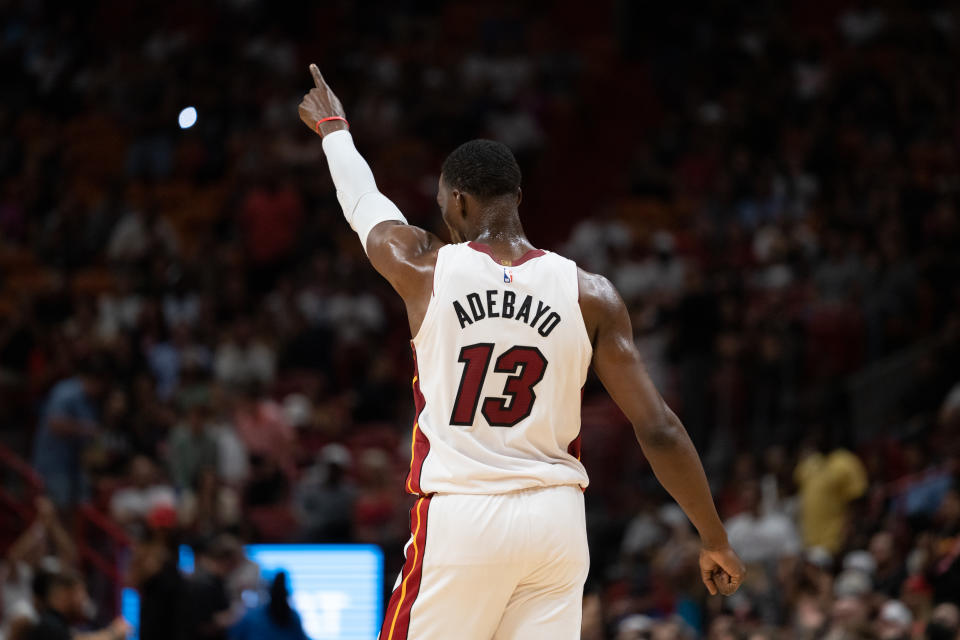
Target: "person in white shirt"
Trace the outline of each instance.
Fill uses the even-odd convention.
[[[150,511],[156,507],[162,505],[173,507],[176,505],[176,496],[172,487],[159,481],[155,465],[146,456],[137,456],[130,462],[130,485],[116,491],[111,498],[110,507],[111,514],[116,521],[124,525],[130,524],[145,519]]]
[[[754,483],[748,483],[744,486],[742,500],[748,506],[746,510],[728,519],[725,523],[731,546],[748,566],[752,564],[765,564],[799,554],[802,548],[800,537],[796,525],[789,517],[777,512],[764,512],[761,508],[761,497],[759,487]]]

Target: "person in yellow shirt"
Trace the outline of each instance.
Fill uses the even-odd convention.
[[[847,522],[849,504],[864,494],[869,483],[865,467],[856,455],[845,449],[840,448],[826,454],[814,452],[800,460],[793,474],[799,490],[799,512],[802,536],[806,547],[822,546],[834,554],[841,549]]]

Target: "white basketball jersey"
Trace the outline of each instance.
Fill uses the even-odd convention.
[[[415,494],[447,493],[492,494],[552,485],[588,485],[587,473],[579,460],[580,401],[593,352],[578,302],[578,277],[576,263],[550,252],[535,249],[510,265],[498,264],[485,244],[469,243],[443,246],[437,256],[433,294],[418,334],[413,340],[416,364],[414,391],[417,415],[414,428],[410,471],[405,488]]]

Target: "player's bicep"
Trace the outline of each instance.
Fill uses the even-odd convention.
[[[367,254],[373,266],[393,287],[403,297],[417,292],[423,285],[423,280],[432,280],[432,276],[436,252],[444,243],[435,235],[421,228],[390,219],[378,224],[371,230],[367,240]]]

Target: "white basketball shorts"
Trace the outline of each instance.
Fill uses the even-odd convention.
[[[577,640],[580,636],[583,587],[589,566],[583,494],[577,486],[554,486],[493,495],[438,494],[419,498],[411,511],[411,538],[405,549],[405,563],[389,601],[379,638],[385,640]]]

